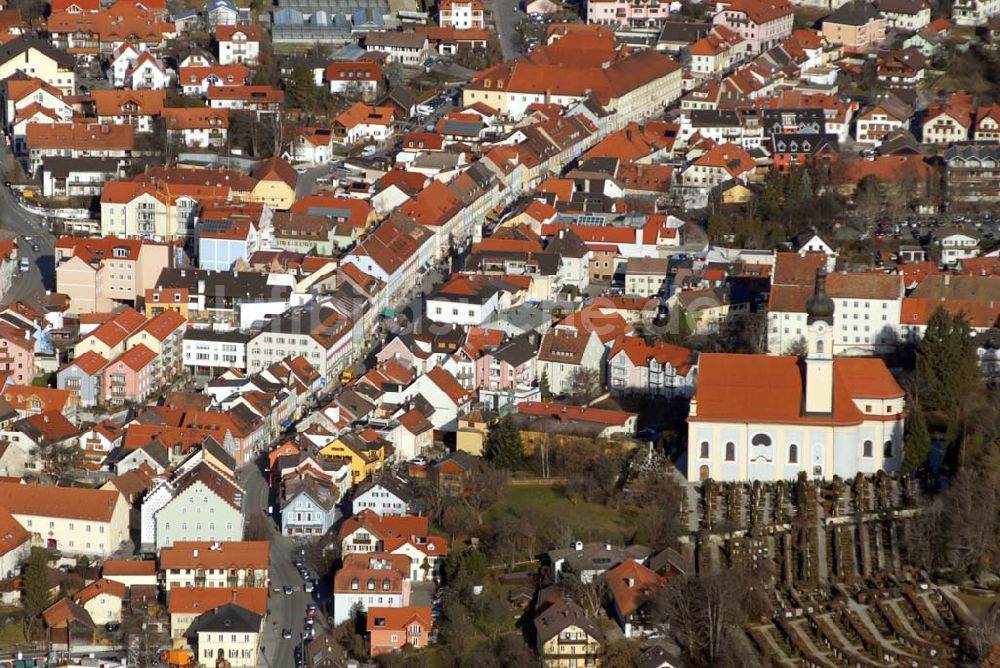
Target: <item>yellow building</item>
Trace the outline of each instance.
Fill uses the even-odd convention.
[[[17,38],[6,43],[0,51],[0,79],[4,80],[18,72],[37,78],[58,89],[65,95],[73,95],[75,91],[75,61],[73,56],[51,46],[48,42],[38,39]]]
[[[459,418],[456,439],[456,449],[474,456],[483,456],[488,430],[488,423],[479,410],[474,410]]]
[[[145,290],[144,297],[144,313],[148,319],[167,311],[174,311],[187,320],[189,313],[189,292],[187,288],[154,288]]]
[[[595,666],[603,648],[604,636],[596,619],[588,617],[580,606],[570,600],[561,598],[553,602],[540,601],[541,610],[534,621],[539,653],[545,668],[577,668],[587,666]]]
[[[352,485],[358,484],[381,471],[385,460],[387,442],[380,437],[374,430],[367,429],[360,433],[347,433],[328,444],[320,450],[320,454],[332,458],[344,458],[350,461]]]
[[[288,210],[296,200],[297,173],[288,162],[280,158],[274,157],[257,164],[251,171],[251,175],[257,182],[250,194],[251,200],[264,203],[276,210]]]

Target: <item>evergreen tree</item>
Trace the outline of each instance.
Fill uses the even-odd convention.
[[[491,428],[488,435],[486,445],[486,457],[499,467],[510,470],[518,468],[523,461],[523,447],[520,433],[511,415],[507,415]]]
[[[917,349],[916,369],[923,388],[920,399],[921,406],[924,410],[944,413],[949,416],[954,416],[963,397],[975,390],[978,384],[978,375],[969,324],[962,313],[952,317],[939,306],[930,317],[924,336]]]
[[[548,399],[552,397],[552,395],[547,370],[548,369],[544,369],[539,380],[539,391],[542,399]]]
[[[910,412],[906,425],[906,432],[904,440],[903,467],[905,471],[914,471],[919,470],[927,466],[931,445],[930,435],[925,417],[922,410],[918,407]]]
[[[50,596],[51,584],[48,568],[48,556],[43,550],[36,548],[31,551],[23,582],[23,602],[26,620],[29,626],[40,613],[49,607],[51,600]]]

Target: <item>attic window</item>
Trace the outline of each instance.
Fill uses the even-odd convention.
[[[159,302],[160,300],[160,294],[158,293],[154,293],[153,296],[153,301],[155,302]]]

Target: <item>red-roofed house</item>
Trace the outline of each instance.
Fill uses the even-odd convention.
[[[922,143],[927,144],[950,144],[969,140],[976,122],[973,95],[964,93],[954,93],[944,101],[931,103],[926,110],[922,123]]]
[[[736,143],[724,143],[715,145],[684,168],[677,177],[679,185],[686,191],[690,191],[694,203],[706,200],[710,191],[717,186],[727,181],[736,180],[745,183],[756,168],[756,163],[752,155]]]
[[[396,608],[378,607],[369,607],[367,613],[367,631],[370,641],[370,656],[375,657],[401,650],[406,647],[421,648],[427,645],[432,623],[431,608],[405,606]]]
[[[141,403],[150,395],[155,387],[154,363],[157,356],[150,348],[140,344],[126,351],[111,361],[104,371],[104,377],[102,399],[105,404],[115,406],[128,402]]]
[[[346,144],[353,144],[363,141],[382,142],[391,134],[394,118],[394,108],[386,106],[372,106],[361,102],[357,102],[334,118],[333,123],[334,134],[337,141]]]
[[[419,377],[400,394],[404,400],[408,400],[419,394],[423,396],[435,410],[429,419],[435,429],[443,431],[457,431],[457,418],[468,412],[475,394],[463,387],[453,375],[442,367],[438,366]]]
[[[626,637],[634,637],[638,630],[645,625],[645,617],[649,610],[649,605],[656,594],[667,582],[667,578],[653,571],[632,559],[627,559],[605,573],[605,581],[610,591],[615,616]]]
[[[713,18],[713,24],[724,26],[743,37],[750,45],[751,54],[759,54],[777,45],[792,33],[794,14],[794,6],[785,0],[733,0],[719,3],[715,6],[717,11]]]
[[[611,392],[616,395],[634,394],[669,397],[688,396],[693,392],[696,374],[696,354],[688,349],[659,341],[647,341],[644,337],[630,336],[621,338],[614,346],[608,356],[608,385]]]
[[[839,330],[848,330],[855,322],[843,299],[835,300],[827,294],[825,272],[819,270],[813,288],[806,298],[805,358],[791,355],[773,356],[702,353],[699,358],[697,388],[689,409],[688,480],[693,481],[708,479],[742,481],[794,480],[801,472],[813,478],[853,478],[857,473],[872,474],[879,470],[895,471],[901,466],[905,395],[880,358],[833,357]],[[863,314],[879,314],[881,309],[866,307]],[[836,326],[839,320],[850,321],[850,325]],[[864,284],[877,292],[877,284]]]
[[[256,65],[259,59],[260,47],[263,32],[260,24],[251,24],[247,25],[217,25],[215,35],[218,46],[219,65],[225,66],[235,64]]]

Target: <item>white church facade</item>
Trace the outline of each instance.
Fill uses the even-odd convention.
[[[825,292],[826,271],[823,267],[817,272],[815,290],[807,305],[807,351],[805,357],[702,353],[699,358],[699,377],[688,415],[687,478],[692,482],[709,478],[720,481],[793,480],[803,471],[811,478],[853,477],[858,473],[872,474],[880,470],[895,471],[901,467],[905,411],[904,393],[880,358],[833,358],[834,302]]]

